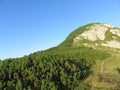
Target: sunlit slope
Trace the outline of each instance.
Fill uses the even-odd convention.
[[[21,57],[22,58],[11,58],[1,61],[0,62],[0,90],[119,90],[120,86],[119,82],[120,74],[120,46],[119,48],[120,42],[120,29],[113,26],[109,24],[101,23],[92,23],[81,27],[72,32],[61,44],[55,47],[42,51],[35,52],[29,55]]]
[[[93,74],[90,75],[85,81],[85,83],[89,83],[91,87],[92,90],[100,90],[98,89],[103,90],[111,90],[111,89],[115,90],[119,90],[120,84],[119,86],[120,80],[120,55],[118,54],[114,54],[109,58],[107,59],[102,61],[98,61],[93,67],[92,69],[93,73]]]
[[[93,24],[88,24],[77,29],[70,34],[65,40],[66,41],[62,41],[64,42],[62,43],[58,46],[71,47],[69,46],[76,47],[87,47],[97,49],[102,49],[106,48],[104,49],[120,50],[120,28],[112,26],[112,25],[104,23],[91,23]]]

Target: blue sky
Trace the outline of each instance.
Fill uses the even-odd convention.
[[[68,34],[80,26],[90,23],[97,22],[103,22],[112,24],[112,25],[120,27],[120,0],[0,0],[0,59],[19,57],[30,54],[30,53],[50,48],[59,44],[68,36]]]

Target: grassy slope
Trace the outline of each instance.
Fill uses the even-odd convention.
[[[62,42],[59,46],[65,47],[69,47],[72,46],[73,42],[73,39],[81,33],[82,33],[87,30],[89,30],[85,28],[88,27],[93,26],[94,23],[90,23],[92,24],[88,24],[84,26],[82,26],[77,29],[71,33],[70,34],[66,39],[66,40]]]
[[[100,45],[99,49],[105,52],[109,52],[111,55],[112,56],[104,60],[97,60],[95,65],[94,65],[92,69],[93,73],[93,74],[90,75],[85,81],[85,83],[89,83],[91,87],[91,90],[109,90],[113,88],[113,90],[119,87],[118,84],[117,80],[119,77],[120,69],[119,71],[120,63],[120,55],[115,53],[113,50],[119,50],[117,49],[106,47],[101,47]],[[66,39],[66,40],[58,46],[62,47],[60,46],[65,47],[69,47],[73,45],[72,42],[73,44],[73,39],[78,35],[88,29],[85,28],[87,27],[89,27],[94,24],[87,24],[89,25],[83,26],[81,27],[72,32]],[[120,41],[120,40],[118,36],[114,35],[108,31],[106,34],[106,40],[104,41],[109,41],[113,40],[113,37],[111,36],[115,36],[117,37],[116,40]],[[92,42],[88,40],[84,40],[80,42],[79,41],[79,45],[83,43],[87,43],[86,42],[90,44],[98,43],[100,42],[104,42],[102,41],[98,41],[100,40],[93,42]],[[100,75],[100,72],[102,71],[102,75]],[[99,79],[102,78],[102,80]],[[102,67],[102,70],[101,69]]]
[[[120,78],[119,80],[120,76],[120,68],[119,70],[120,66],[120,55],[118,54],[113,53],[111,57],[102,61],[97,61],[97,63],[93,66],[92,70],[93,72],[85,81],[85,83],[89,83],[91,87],[91,90],[112,90],[110,89],[115,90],[120,90],[118,89],[119,87],[119,83],[118,85]]]
[[[104,60],[97,60],[95,65],[94,65],[92,69],[93,73],[93,74],[90,75],[85,81],[85,83],[89,83],[91,87],[91,90],[109,90],[113,88],[113,89],[118,88],[118,86],[117,82],[115,78],[118,77],[119,77],[119,73],[120,73],[119,69],[120,65],[120,55],[118,54],[114,54],[113,50],[117,50],[116,49],[104,47],[99,47],[99,49],[106,52],[110,52],[111,53],[111,57],[108,58]],[[94,24],[88,24],[88,25],[81,27],[72,32],[64,42],[59,45],[62,46],[72,46],[73,39],[78,35],[86,30],[86,26],[90,26]],[[108,41],[113,40],[113,37],[111,36],[116,36],[112,34],[108,31],[106,34],[106,38],[105,42],[106,40]],[[93,42],[89,42],[89,40],[84,40],[79,43],[86,43],[86,42],[90,44],[98,43],[102,41]],[[100,80],[101,76],[99,75],[101,70],[100,68],[102,67],[103,70],[102,71],[102,76],[103,80],[101,82]],[[119,37],[115,38],[119,41]],[[102,63],[102,66],[101,65]]]
[[[33,53],[33,55],[39,58],[40,57],[52,56],[54,58],[56,56],[62,55],[67,58],[69,57],[71,58],[72,56],[76,58],[77,58],[77,54],[80,58],[83,58],[89,61],[89,63],[92,63],[94,60],[96,63],[97,64],[93,65],[92,69],[93,73],[83,82],[89,84],[91,86],[91,90],[110,90],[111,87],[112,89],[111,85],[113,85],[113,89],[115,85],[115,87],[119,87],[118,86],[116,79],[116,76],[118,80],[119,76],[119,73],[117,72],[120,72],[119,70],[120,64],[120,55],[118,54],[116,54],[112,52],[110,52],[111,56],[110,58],[110,56],[107,52],[109,51],[109,48],[106,48],[100,47],[100,50],[96,50],[88,48],[78,47],[72,47],[73,45],[73,39],[78,35],[86,30],[86,26],[90,26],[94,24],[89,24],[85,26],[83,26],[81,27],[72,32],[66,39],[64,42],[63,42],[58,46],[44,51],[40,52]],[[101,68],[102,67],[103,68],[102,73],[103,78],[102,82],[99,78],[100,78],[100,71]],[[108,32],[107,35],[107,40],[111,40],[112,39],[111,35],[112,34]],[[83,43],[87,42],[92,44],[95,42],[92,42],[92,43],[86,40],[87,41],[80,42]],[[98,40],[97,44],[99,42]],[[104,64],[102,64],[102,63],[104,62]],[[110,81],[107,80],[109,79]],[[103,65],[101,66],[101,64]],[[114,83],[113,81],[114,79]]]

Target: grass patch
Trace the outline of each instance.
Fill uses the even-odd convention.
[[[114,36],[110,31],[109,29],[106,33],[106,38],[105,39],[106,41],[110,41],[113,40],[113,36]]]

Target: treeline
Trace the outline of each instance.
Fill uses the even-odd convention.
[[[89,85],[82,83],[90,74],[92,65],[95,63],[95,60],[102,59],[109,57],[109,54],[106,53],[101,51],[89,49],[71,48],[53,48],[48,50],[34,53],[28,56],[25,56],[21,58],[9,59],[3,60],[5,61],[0,61],[0,90],[89,90],[87,89],[91,87]]]

